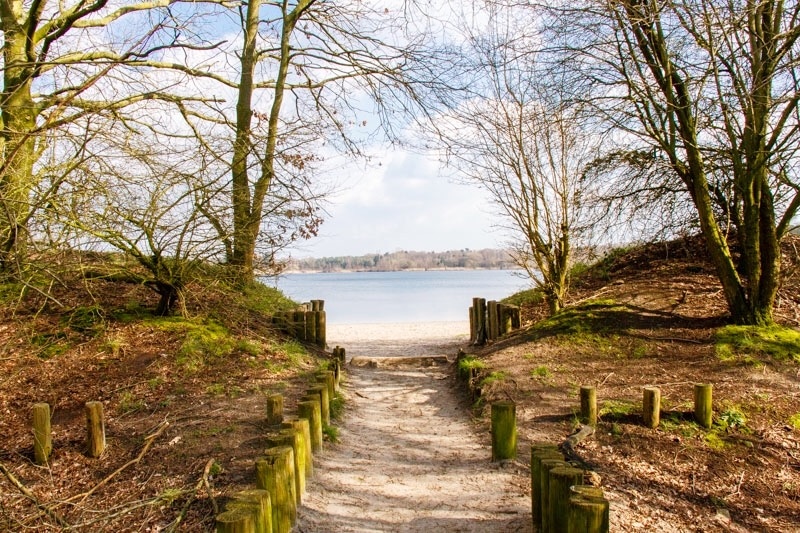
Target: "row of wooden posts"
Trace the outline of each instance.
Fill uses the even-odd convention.
[[[309,388],[306,395],[297,403],[297,417],[284,417],[283,395],[277,394],[267,397],[266,412],[267,423],[270,428],[267,435],[268,447],[262,456],[255,460],[255,487],[231,495],[223,511],[216,516],[216,533],[289,533],[297,520],[297,508],[300,504],[306,487],[306,480],[313,475],[313,455],[321,452],[323,447],[323,429],[331,424],[330,413],[331,403],[338,389],[346,354],[345,349],[338,346],[334,349],[330,369],[317,375],[318,384]]]
[[[493,300],[487,302],[484,298],[475,297],[472,305],[469,309],[470,329],[470,343],[474,345],[484,345],[488,341],[494,341],[503,335],[515,329],[519,329],[521,325],[520,310],[518,306],[503,304]]]
[[[326,315],[324,309],[324,300],[311,300],[310,302],[302,304],[295,310],[276,313],[273,317],[273,323],[284,332],[301,341],[316,345],[323,349],[326,347]]]
[[[609,533],[609,501],[604,497],[602,488],[584,484],[584,470],[567,462],[556,444],[543,442],[532,443],[530,473],[532,522],[534,530],[544,533]],[[491,404],[492,461],[510,460],[516,458],[517,439],[516,420],[516,404],[512,401],[499,401]]]
[[[699,425],[705,428],[710,428],[713,422],[712,393],[713,385],[706,383],[699,383],[694,385],[693,392],[694,408],[693,412],[694,418]],[[661,392],[659,388],[650,386],[643,389],[642,412],[643,424],[647,427],[653,429],[659,426],[661,409]],[[596,387],[590,386],[581,386],[580,391],[581,420],[588,425],[596,426],[598,415]]]
[[[35,464],[42,466],[47,465],[53,448],[52,442],[51,411],[49,403],[34,403],[32,414],[34,460]],[[104,451],[106,446],[104,412],[102,402],[96,401],[85,402],[85,408],[87,435],[86,442],[88,456],[94,458],[100,457]]]
[[[571,533],[607,533],[609,529],[609,502],[604,497],[602,488],[584,484],[584,471],[565,461],[564,455],[554,443],[532,443],[531,452],[531,480],[532,518],[534,529],[544,533],[566,532]],[[491,404],[492,461],[510,460],[516,458],[517,449],[516,404],[512,401],[498,401]],[[713,417],[712,402],[712,384],[697,383],[693,391],[695,420],[704,428],[711,427]],[[646,427],[656,428],[660,421],[660,390],[656,387],[645,387],[643,393],[643,422]],[[596,387],[583,385],[580,389],[580,409],[582,421],[592,427],[596,426],[598,418]]]

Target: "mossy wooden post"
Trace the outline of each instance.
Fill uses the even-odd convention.
[[[324,349],[326,346],[326,312],[322,310],[315,313],[316,325],[316,343],[320,348]]]
[[[511,306],[511,315],[512,329],[521,329],[521,312],[519,306]]]
[[[276,426],[281,424],[283,420],[283,396],[279,394],[272,394],[267,397],[267,405],[266,409],[267,413],[267,424],[271,426]]]
[[[294,335],[298,340],[302,341],[306,341],[305,311],[301,308],[294,311],[293,317],[294,331]]]
[[[559,467],[566,467],[570,465],[561,458],[555,458],[551,459],[542,459],[540,462],[538,483],[541,502],[541,532],[551,533],[550,525],[552,520],[549,514],[550,505],[549,500],[549,490],[550,486],[549,479],[549,474],[552,469]]]
[[[335,396],[336,387],[335,386],[335,375],[333,371],[327,370],[319,372],[316,376],[318,383],[323,384],[328,387],[328,395],[329,399],[333,399]]]
[[[694,384],[694,416],[697,422],[704,428],[710,428],[713,420],[712,397],[712,384]]]
[[[321,452],[323,448],[323,436],[320,403],[320,399],[318,395],[306,396],[302,401],[298,402],[298,417],[308,420],[311,439],[310,440],[313,453]]]
[[[501,336],[507,334],[513,330],[512,310],[511,306],[505,304],[501,304],[499,308],[499,312],[500,328],[499,332]]]
[[[254,508],[247,506],[236,507],[219,514],[216,517],[216,533],[256,533],[256,518]]]
[[[610,525],[609,502],[603,496],[602,488],[578,485],[571,488],[571,496],[569,502],[569,510],[567,518],[567,533],[608,533]]]
[[[496,301],[492,300],[487,302],[487,336],[488,340],[496,340],[498,337],[498,305]]]
[[[323,428],[330,425],[330,399],[327,385],[321,384],[307,389],[307,394],[312,395],[317,394],[320,399],[320,411]]]
[[[315,299],[317,300],[312,300],[310,301],[311,305],[311,310],[314,311],[324,311],[324,300]]]
[[[285,429],[291,429],[295,431],[302,441],[304,460],[304,470],[306,478],[313,476],[313,449],[311,443],[309,420],[304,418],[294,418],[283,422],[282,427]]]
[[[243,507],[245,508],[249,507],[254,513],[255,533],[272,533],[272,517],[271,502],[269,492],[263,489],[248,489],[238,492],[232,495],[232,499],[226,504],[226,510],[232,510]]]
[[[94,401],[90,401],[85,403],[85,410],[87,425],[87,455],[93,458],[97,458],[101,456],[106,446],[106,440],[103,407],[102,402]]]
[[[470,330],[470,334],[469,343],[472,344],[476,339],[475,319],[474,314],[474,307],[470,307],[468,312],[469,316]]]
[[[314,311],[305,311],[305,334],[306,342],[313,344],[317,344],[316,320],[316,316]]]
[[[341,374],[340,363],[338,358],[332,358],[328,363],[328,368],[333,372],[334,378],[334,391],[340,391],[340,382]]]
[[[643,391],[643,420],[645,427],[653,429],[659,426],[660,420],[660,414],[661,396],[660,389],[656,387],[646,387]]]
[[[486,300],[482,298],[473,298],[473,307],[475,327],[475,338],[472,344],[479,345],[485,345],[487,337],[486,324]]]
[[[582,422],[591,426],[595,427],[597,423],[597,401],[596,388],[593,386],[580,386],[580,395],[581,417]]]
[[[273,533],[289,533],[296,519],[296,504],[293,448],[289,446],[280,446],[266,450],[266,455],[255,462],[256,472],[256,488],[269,491],[272,507],[272,515]]]
[[[267,444],[272,448],[282,446],[290,446],[293,451],[295,492],[296,502],[298,506],[301,504],[302,498],[305,492],[306,482],[306,466],[305,445],[302,441],[302,436],[298,434],[297,430],[293,428],[286,428],[271,433],[267,435]]]
[[[492,459],[494,461],[513,459],[516,457],[517,439],[516,416],[516,407],[513,401],[504,400],[492,403],[491,408]]]
[[[569,502],[571,495],[571,487],[575,485],[583,485],[583,470],[569,466],[564,467],[557,467],[550,470],[549,475],[549,490],[548,505],[549,523],[550,531],[557,532],[561,532],[566,531],[568,520]]]
[[[542,459],[552,459],[563,460],[563,455],[555,444],[544,442],[536,442],[531,444],[531,462],[530,467],[532,524],[535,531],[541,526],[542,515],[541,502],[541,491],[539,486],[541,463]]]
[[[32,419],[34,442],[34,460],[36,464],[42,466],[47,464],[50,455],[52,451],[52,439],[50,409],[49,403],[37,403],[33,405]]]

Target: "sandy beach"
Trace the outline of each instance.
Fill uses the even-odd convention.
[[[346,350],[348,360],[355,356],[386,357],[429,355],[443,355],[454,356],[460,346],[468,342],[469,336],[469,322],[465,321],[449,322],[395,323],[337,324],[327,324],[327,342],[329,346],[343,346]]]

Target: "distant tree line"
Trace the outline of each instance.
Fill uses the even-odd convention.
[[[345,256],[299,259],[290,260],[287,271],[309,271],[328,272],[351,271],[386,271],[464,269],[510,269],[517,268],[508,251],[499,249],[487,249],[477,250],[464,249],[442,252],[401,251],[379,254],[368,254],[357,256]]]

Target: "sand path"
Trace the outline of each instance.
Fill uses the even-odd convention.
[[[525,467],[517,463],[502,465],[490,462],[489,436],[472,421],[454,382],[450,365],[393,365],[382,359],[378,366],[348,366],[344,391],[347,401],[346,415],[339,427],[339,444],[330,445],[315,459],[316,471],[299,513],[297,532],[371,532],[386,531],[421,532],[507,532],[530,531],[530,498],[526,495],[527,475]],[[328,327],[329,343],[345,346],[349,357],[385,357],[454,354],[465,340],[463,332],[468,326],[460,323],[442,323],[424,327],[413,325]]]

